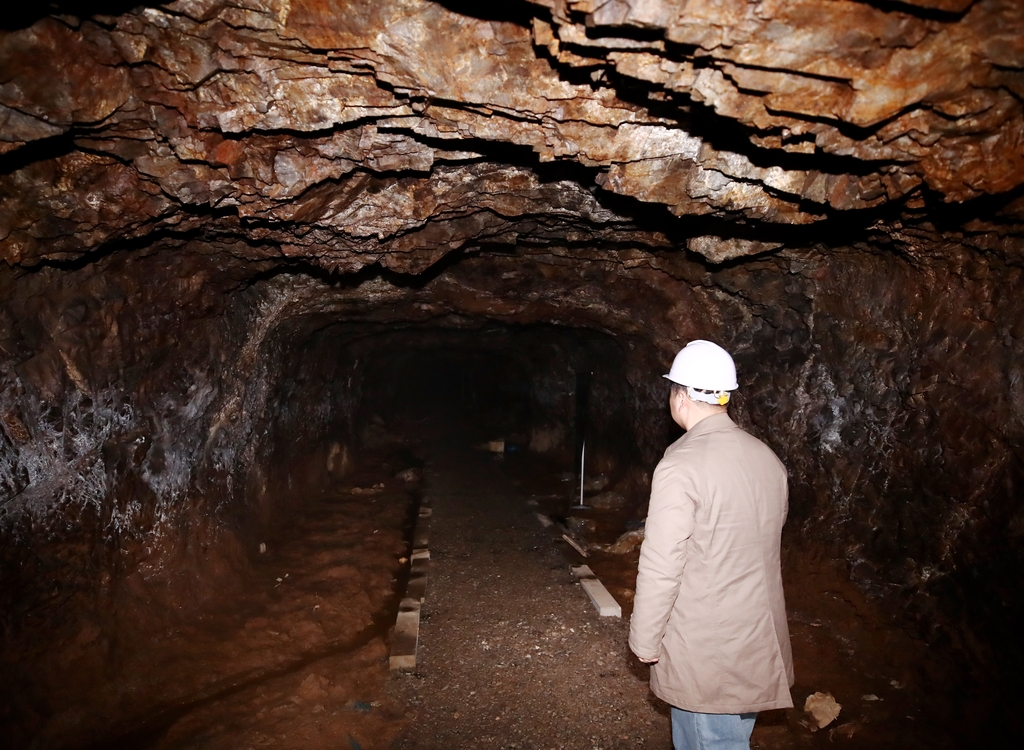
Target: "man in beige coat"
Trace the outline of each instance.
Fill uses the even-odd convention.
[[[672,728],[675,750],[747,750],[756,712],[792,706],[793,667],[781,575],[780,553],[781,531],[787,515],[787,475],[784,466],[767,446],[735,425],[726,412],[730,391],[737,389],[734,361],[727,352],[709,341],[693,341],[679,352],[667,377],[672,383],[669,404],[673,419],[687,432],[667,449],[655,471],[630,628],[629,646],[642,662],[651,663],[651,691],[672,706]]]

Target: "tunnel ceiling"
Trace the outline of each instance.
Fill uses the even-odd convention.
[[[783,1],[547,0],[502,5],[490,18],[476,4],[417,0],[189,0],[138,8],[98,1],[54,3],[50,15],[10,19],[0,41],[0,257],[13,266],[68,261],[101,249],[184,237],[243,260],[308,261],[332,272],[350,272],[375,263],[402,272],[420,273],[454,250],[517,244],[662,249],[681,245],[715,262],[812,241],[873,232],[939,252],[950,237],[1005,256],[1018,255],[1024,208],[1024,6],[1015,0]]]

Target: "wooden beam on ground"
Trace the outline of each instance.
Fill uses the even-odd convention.
[[[417,549],[412,554],[410,576],[406,591],[406,598],[413,598],[420,602],[425,600],[427,569],[429,561],[429,550]]]
[[[415,598],[408,597],[402,600],[396,621],[396,625],[392,637],[392,645],[389,663],[391,669],[414,669],[416,665],[416,657],[418,642],[421,602]]]
[[[601,616],[621,617],[621,607],[587,565],[571,567],[571,571],[578,579]]]
[[[410,575],[405,595],[401,602],[391,640],[390,669],[414,669],[416,665],[421,606],[425,598],[430,553],[428,548],[429,538],[429,525],[433,510],[424,504],[419,511],[417,522],[413,534],[413,550],[411,556]]]
[[[432,508],[421,505],[413,535],[413,560],[417,550],[426,550],[429,545],[429,532],[430,522],[432,515]]]
[[[590,556],[584,547],[567,533],[563,533],[562,538],[580,554],[585,558]]]

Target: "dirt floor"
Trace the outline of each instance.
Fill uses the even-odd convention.
[[[538,510],[571,524],[572,482],[555,467],[525,453],[499,456],[473,447],[474,439],[438,434],[417,443],[397,442],[359,458],[356,471],[308,502],[304,512],[258,560],[250,581],[197,620],[170,625],[151,638],[121,645],[117,662],[107,665],[102,688],[89,698],[53,696],[54,709],[34,741],[13,747],[59,747],[233,750],[250,748],[371,750],[432,750],[464,748],[670,748],[668,708],[648,693],[646,668],[629,653],[626,641],[638,552],[592,552],[586,561],[623,606],[623,619],[600,617],[568,569],[585,560],[535,517]],[[794,709],[761,713],[754,730],[751,747],[767,750],[827,747],[925,749],[968,747],[949,713],[954,703],[926,679],[931,656],[925,646],[897,628],[832,563],[790,548],[786,556],[786,587],[797,678]],[[412,524],[421,494],[432,504],[430,564],[416,669],[403,673],[388,670],[389,636],[407,576]],[[576,512],[592,543],[612,541],[626,520],[625,510]],[[827,691],[843,706],[838,720],[814,732],[802,707],[808,694]],[[426,460],[421,479],[403,474],[414,452]]]
[[[667,710],[650,701],[644,682],[646,670],[626,655],[627,624],[620,618],[600,617],[571,573],[564,552],[539,522],[524,493],[510,484],[495,455],[451,447],[437,454],[427,469],[426,491],[433,505],[430,536],[431,562],[417,667],[413,673],[395,675],[391,684],[396,702],[406,703],[411,724],[395,747],[404,750],[432,750],[436,748],[562,748],[669,747]]]

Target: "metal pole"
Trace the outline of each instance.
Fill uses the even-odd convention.
[[[580,497],[579,504],[571,507],[573,509],[585,509],[589,507],[584,504],[583,494],[584,492],[585,472],[585,439],[582,443],[581,452],[580,490]]]

